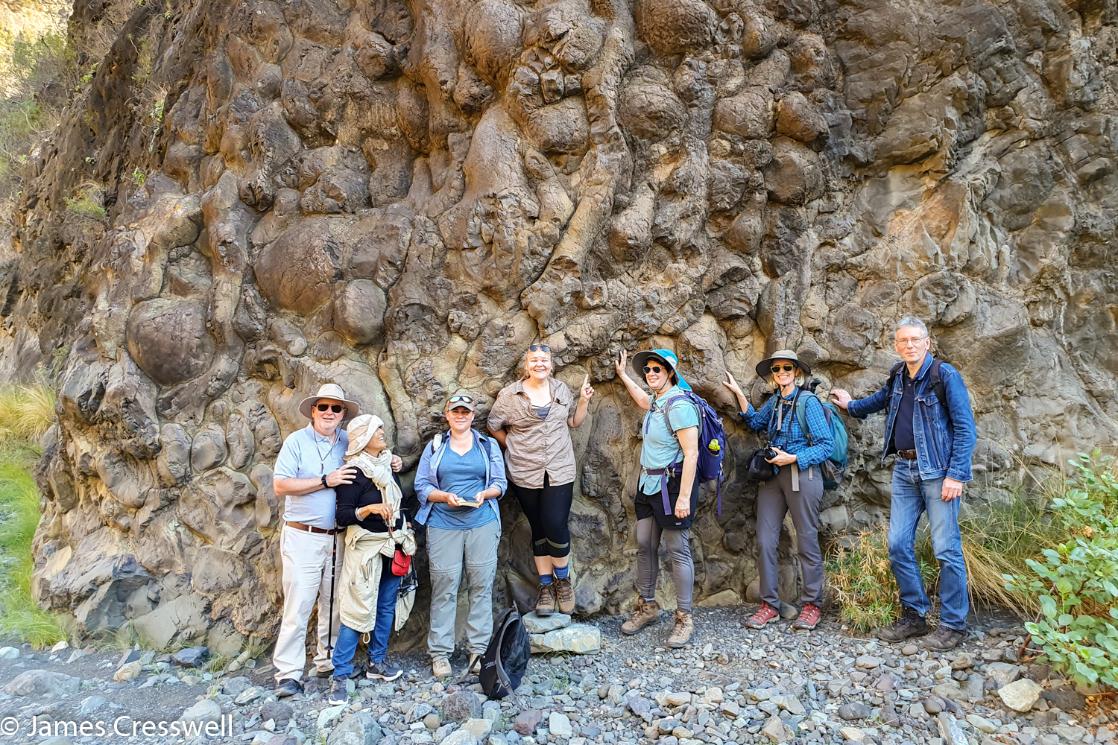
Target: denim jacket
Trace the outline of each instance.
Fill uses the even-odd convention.
[[[947,400],[941,402],[930,384],[929,370],[934,357],[928,353],[916,377],[913,430],[917,454],[917,461],[921,479],[930,480],[947,477],[963,482],[972,480],[971,460],[976,443],[976,428],[968,391],[960,373],[953,366],[941,362],[940,373]],[[903,368],[893,381],[892,391],[888,389],[888,382],[878,391],[867,397],[850,401],[847,411],[851,415],[860,419],[887,407],[887,416],[882,457],[883,463],[890,450],[896,417],[903,391]]]
[[[425,525],[434,505],[427,500],[431,492],[440,488],[438,481],[438,468],[450,442],[449,434],[444,433],[437,451],[434,439],[425,446],[417,471],[414,485],[420,506],[415,520],[418,524]],[[495,440],[472,429],[474,440],[474,446],[481,448],[483,453],[487,452],[485,484],[487,489],[495,487],[502,493],[498,497],[485,500],[485,506],[493,510],[499,523],[500,517],[498,498],[505,493],[507,486],[503,456],[500,448]]]

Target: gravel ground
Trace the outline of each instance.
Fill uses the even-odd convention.
[[[1066,743],[1118,743],[1118,715],[1091,704],[1043,666],[1017,661],[1024,631],[1012,620],[992,618],[979,622],[962,647],[947,654],[929,653],[916,644],[889,645],[849,634],[831,619],[810,633],[792,631],[786,622],[759,632],[741,628],[744,609],[697,609],[695,638],[686,650],[669,650],[662,644],[670,628],[669,618],[633,637],[619,635],[620,619],[597,619],[603,649],[595,655],[535,657],[516,696],[499,702],[486,701],[475,678],[441,683],[431,679],[425,656],[412,655],[394,658],[406,672],[392,684],[357,680],[347,705],[330,707],[325,700],[326,680],[309,679],[305,694],[277,702],[272,692],[269,660],[239,660],[217,674],[180,666],[167,655],[63,649],[37,653],[25,647],[0,649],[0,701],[0,743],[215,743],[364,745],[421,743],[509,745],[659,742],[666,745],[701,743],[904,743],[1062,745]],[[191,721],[211,735],[183,734]],[[465,659],[455,658],[455,669],[461,671]],[[1006,700],[1027,711],[1013,711]]]

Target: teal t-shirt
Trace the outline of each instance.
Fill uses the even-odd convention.
[[[438,467],[437,476],[440,489],[454,493],[464,500],[472,499],[477,493],[485,489],[486,458],[476,441],[465,455],[458,455],[451,447],[447,446]],[[479,527],[497,519],[496,512],[484,505],[477,507],[453,507],[445,503],[439,502],[433,504],[428,526],[448,530],[466,530]]]
[[[642,428],[644,438],[641,453],[641,465],[645,468],[664,468],[682,458],[682,450],[674,433],[682,429],[699,426],[699,413],[697,407],[685,398],[673,403],[668,413],[672,430],[668,429],[662,407],[664,402],[673,397],[682,395],[682,390],[677,386],[673,386],[661,396],[654,400],[651,410],[646,413]],[[660,477],[642,473],[639,484],[642,493],[653,494],[660,491]]]

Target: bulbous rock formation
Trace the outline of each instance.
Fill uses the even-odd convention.
[[[88,92],[30,168],[13,259],[3,267],[6,370],[12,374],[45,363],[56,375],[61,403],[40,468],[44,514],[35,545],[35,591],[45,606],[72,613],[86,634],[124,626],[160,646],[207,635],[219,651],[278,626],[280,502],[271,489],[271,468],[284,435],[302,424],[294,406],[320,383],[333,380],[388,422],[389,441],[412,468],[449,391],[464,386],[491,398],[511,378],[526,344],[541,337],[556,350],[557,376],[575,385],[588,372],[597,389],[590,418],[575,434],[579,470],[572,524],[578,606],[585,612],[616,612],[631,599],[632,511],[630,496],[639,466],[638,416],[611,369],[614,350],[666,345],[679,351],[687,378],[726,414],[731,433],[723,519],[704,506],[693,530],[698,600],[746,598],[754,576],[753,489],[741,481],[739,465],[756,440],[739,428],[721,381],[727,368],[745,382],[767,350],[796,347],[824,380],[863,395],[881,382],[892,361],[892,322],[909,311],[927,319],[942,353],[971,384],[980,435],[970,507],[1013,496],[1026,466],[1056,465],[1067,450],[1112,442],[1118,428],[1118,283],[1111,256],[1118,216],[1118,10],[1095,0],[899,4],[812,0],[486,0],[476,3],[385,0],[190,0],[170,6],[133,3]],[[826,496],[822,520],[831,540],[879,521],[888,502],[888,471],[879,461],[880,419],[852,424],[852,479]],[[500,592],[524,599],[534,581],[527,528],[517,506],[505,499]],[[66,208],[77,193],[96,194],[107,216]],[[71,33],[81,34],[93,4],[78,0]]]

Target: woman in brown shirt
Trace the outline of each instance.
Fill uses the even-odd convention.
[[[516,496],[531,526],[534,561],[540,579],[535,609],[539,616],[551,615],[557,607],[561,613],[573,613],[575,606],[574,595],[569,575],[570,534],[568,523],[576,471],[573,448],[569,428],[580,426],[586,416],[589,402],[594,392],[586,375],[581,385],[577,406],[569,386],[554,378],[551,351],[546,344],[531,344],[523,357],[520,380],[501,390],[488,418],[489,430],[505,449],[510,489]]]

